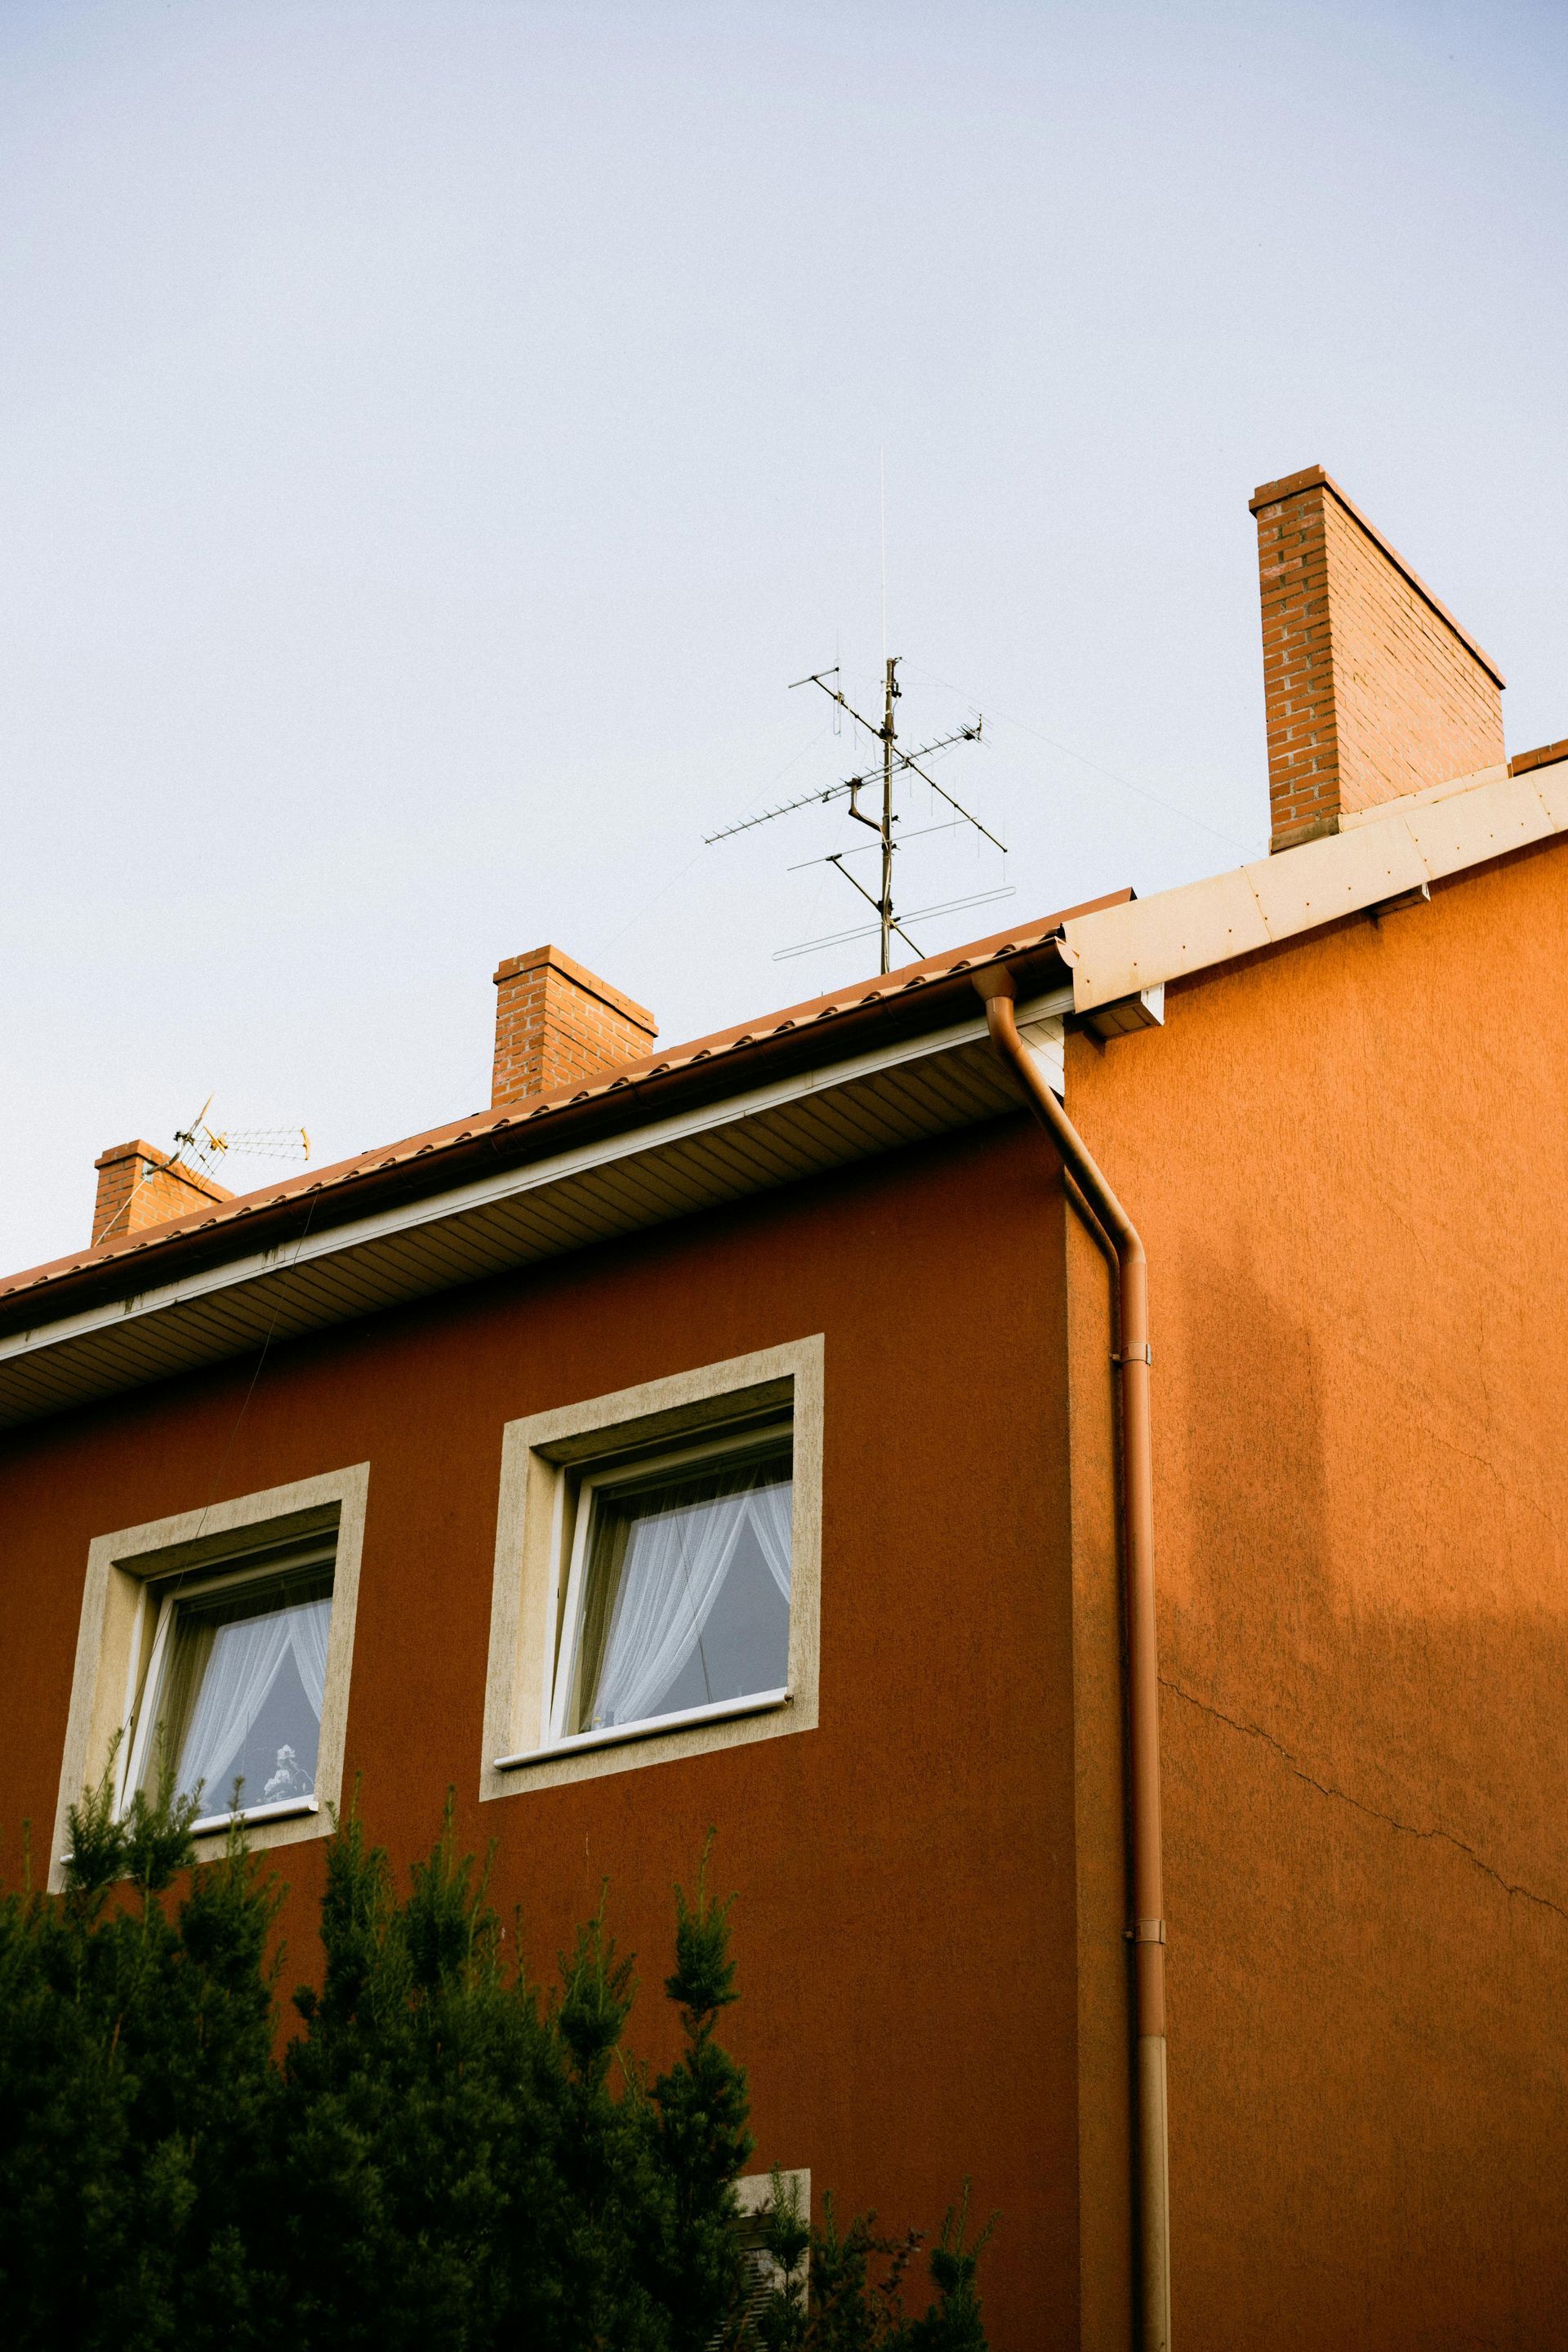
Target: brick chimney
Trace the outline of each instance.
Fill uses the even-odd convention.
[[[92,1245],[187,1213],[206,1203],[226,1201],[234,1196],[228,1191],[143,1140],[137,1139],[106,1150],[95,1161],[98,1181],[91,1235]]]
[[[1342,816],[1503,761],[1502,676],[1482,650],[1320,466],[1259,487],[1248,503],[1258,523],[1273,852],[1339,830]]]
[[[498,992],[491,1108],[500,1108],[572,1084],[586,1082],[608,1069],[640,1059],[648,1052],[658,1034],[654,1014],[550,945],[503,961],[493,975]]]

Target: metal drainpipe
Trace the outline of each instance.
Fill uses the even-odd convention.
[[[1012,974],[999,967],[974,975],[994,1046],[1021,1084],[1029,1108],[1045,1129],[1111,1244],[1120,1269],[1120,1328],[1115,1360],[1121,1367],[1124,1551],[1128,1619],[1130,1795],[1137,2060],[1136,2121],[1139,2342],[1142,2352],[1168,2352],[1170,2335],[1169,2185],[1159,1706],[1153,1556],[1151,1394],[1147,1256],[1141,1237],[1017,1033]]]

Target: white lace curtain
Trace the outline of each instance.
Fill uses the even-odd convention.
[[[218,1627],[179,1761],[180,1792],[192,1795],[205,1782],[212,1811],[222,1810],[229,1799],[230,1767],[290,1654],[318,1724],[321,1712],[331,1605],[331,1597]]]
[[[787,1604],[791,1592],[792,1482],[759,1487],[750,1496],[751,1523],[774,1585]]]
[[[731,1496],[639,1519],[631,1531],[590,1717],[591,1727],[643,1720],[677,1677],[695,1649],[722,1587],[742,1534],[752,1527],[774,1584],[786,1601],[789,1598],[792,1485],[777,1481]]]

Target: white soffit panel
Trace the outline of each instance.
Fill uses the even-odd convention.
[[[1065,1035],[1062,1017],[1024,1019],[1019,1022],[1019,1034],[1039,1062],[1049,1085],[1060,1099],[1065,1097]]]
[[[275,1342],[772,1188],[987,1119],[1017,1107],[1017,1086],[990,1045],[983,1014],[963,1023],[780,1081],[378,1213],[0,1339],[0,1428],[238,1354],[269,1338]],[[1053,1066],[1059,1085],[1066,989],[1019,1008],[1021,1026]]]
[[[1568,830],[1568,762],[1511,777],[1499,768],[1411,796],[1346,821],[1345,830],[1182,888],[1076,918],[1064,926],[1064,950],[1073,971],[1074,1009],[1081,1013],[1308,931]]]

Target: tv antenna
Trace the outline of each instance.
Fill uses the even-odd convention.
[[[174,1131],[174,1167],[184,1166],[205,1177],[213,1178],[232,1151],[237,1158],[265,1158],[309,1161],[311,1154],[310,1138],[303,1127],[268,1129],[216,1129],[206,1118],[214,1098],[211,1095],[186,1129]]]
[[[206,1119],[214,1098],[211,1094],[185,1129],[174,1131],[173,1154],[166,1162],[146,1161],[113,1218],[94,1238],[94,1247],[110,1239],[130,1211],[137,1192],[160,1174],[190,1175],[212,1181],[231,1150],[239,1158],[269,1158],[310,1161],[312,1146],[308,1133],[302,1127],[273,1129],[216,1129]]]
[[[894,832],[900,820],[893,806],[895,779],[910,772],[920,777],[956,813],[951,824],[967,824],[1005,856],[1006,845],[929,773],[924,763],[959,744],[982,740],[983,719],[907,752],[898,743],[895,709],[901,694],[897,677],[900,656],[884,660],[883,718],[879,726],[858,711],[838,687],[839,666],[793,682],[791,689],[815,685],[881,747],[879,764],[823,791],[806,794],[727,827],[706,839],[707,846],[796,811],[848,796],[847,815],[877,835],[880,856],[880,890],[875,898],[844,864],[858,851],[840,850],[805,863],[831,865],[876,911],[880,945],[879,972],[891,970],[893,938],[898,936],[919,959],[922,951],[903,926],[906,922],[1013,895],[1007,887],[901,915],[894,907],[894,859],[900,845]],[[849,931],[780,950],[776,961],[865,935],[860,931]],[[861,794],[873,792],[880,782],[879,814],[869,814],[861,804]]]

